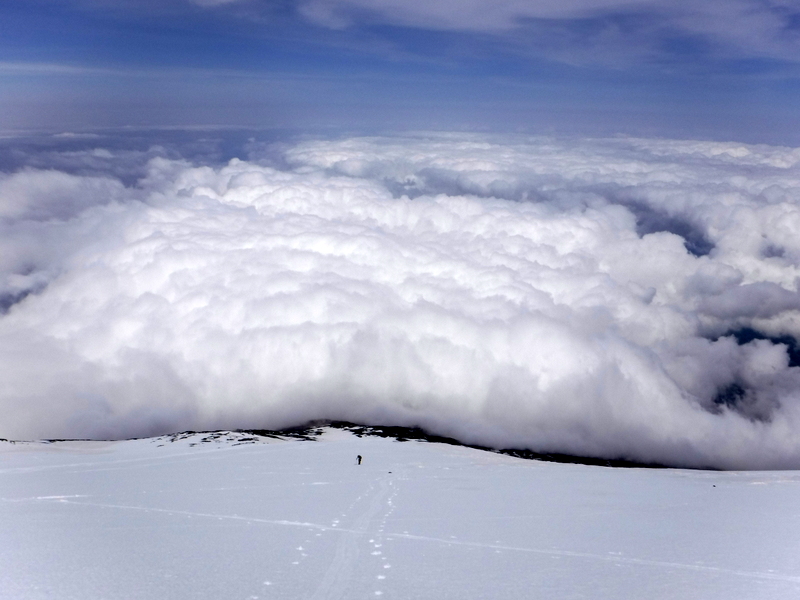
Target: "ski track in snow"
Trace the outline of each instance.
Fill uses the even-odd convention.
[[[523,547],[460,541],[407,534],[391,534],[391,538],[431,542],[455,546],[462,546],[507,551],[525,552],[560,557],[582,558],[622,564],[641,565],[674,569],[685,569],[696,571],[712,572],[756,579],[766,579],[800,583],[800,577],[788,576],[774,573],[754,572],[728,569],[711,566],[643,559],[613,555],[609,556],[591,553]]]
[[[580,558],[614,563],[718,573],[754,579],[778,580],[800,584],[800,577],[771,573],[736,570],[712,566],[652,560],[614,555],[604,555],[592,553],[482,543],[401,533],[385,533],[386,521],[393,511],[393,499],[396,495],[395,484],[397,480],[384,477],[370,488],[371,495],[366,510],[355,520],[353,528],[341,527],[337,518],[328,526],[316,523],[282,520],[275,520],[237,515],[207,513],[161,508],[79,501],[70,499],[82,496],[47,496],[27,498],[1,498],[5,502],[38,501],[112,509],[131,510],[172,515],[237,521],[256,524],[295,527],[326,532],[343,533],[337,545],[335,556],[310,600],[334,600],[346,597],[349,582],[359,556],[364,536],[375,535],[368,542],[376,550],[370,553],[381,560],[383,569],[392,568],[380,549],[382,540],[400,539],[493,550],[521,552],[560,557]],[[374,526],[382,508],[385,512],[377,527]],[[362,501],[359,496],[350,508]]]
[[[216,519],[221,520],[231,520],[252,523],[297,527],[327,531],[333,531],[357,534],[363,533],[363,531],[341,528],[335,526],[327,526],[319,524],[286,520],[274,520],[234,515],[207,513],[151,507],[92,502],[77,502],[67,499],[71,496],[55,496],[51,497],[43,497],[16,499],[2,498],[4,502],[18,502],[28,500],[48,501],[90,507],[140,511],[152,513],[160,513],[173,515]]]
[[[355,528],[346,530],[347,535],[342,535],[337,546],[335,556],[316,590],[310,600],[337,600],[345,597],[360,553],[359,546],[363,544],[362,539],[372,531],[371,525],[385,506],[387,498],[391,492],[391,485],[387,477],[383,477],[369,489],[372,493],[365,510],[355,521]]]

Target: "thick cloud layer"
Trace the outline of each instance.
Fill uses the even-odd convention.
[[[131,172],[122,165],[84,175],[40,168],[23,169],[0,177],[0,381],[0,437],[123,437],[189,429],[287,426],[324,418],[425,427],[472,443],[685,465],[748,468],[800,467],[800,236],[800,149],[688,141],[531,139],[439,134],[304,142],[284,150],[282,170],[269,166],[252,143],[250,159],[214,168],[155,156],[140,181],[128,186],[112,174]],[[273,162],[274,146],[263,151]]]

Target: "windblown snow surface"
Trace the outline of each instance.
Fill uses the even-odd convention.
[[[316,441],[276,439],[226,432],[111,442],[0,442],[0,597],[14,600],[187,599],[348,599],[383,598],[444,600],[555,599],[794,600],[800,593],[800,520],[797,515],[800,475],[796,472],[733,472],[660,469],[623,469],[530,461],[459,446],[363,437],[335,429],[325,429]]]
[[[573,140],[468,134],[411,134],[398,136],[298,141],[271,146],[251,139],[231,161],[195,160],[198,150],[132,149],[97,134],[69,147],[7,152],[7,173],[0,178],[0,436],[8,438],[127,438],[187,430],[281,428],[320,418],[417,427],[479,445],[700,467],[737,468],[796,468],[800,466],[800,270],[800,149],[712,142],[633,139]]]

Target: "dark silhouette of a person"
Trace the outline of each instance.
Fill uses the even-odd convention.
[[[357,455],[357,464],[360,465],[362,461],[362,457],[361,455]]]

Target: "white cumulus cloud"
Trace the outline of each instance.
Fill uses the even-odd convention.
[[[421,426],[471,443],[686,465],[734,468],[797,467],[800,463],[800,380],[796,342],[800,337],[800,149],[724,143],[625,139],[576,140],[444,134],[299,142],[285,151],[286,170],[266,166],[256,156],[214,168],[158,157],[150,160],[146,177],[128,188],[111,176],[81,176],[31,168],[0,178],[2,249],[0,265],[0,379],[0,435],[7,437],[131,436],[193,428],[280,427],[323,418]]]

